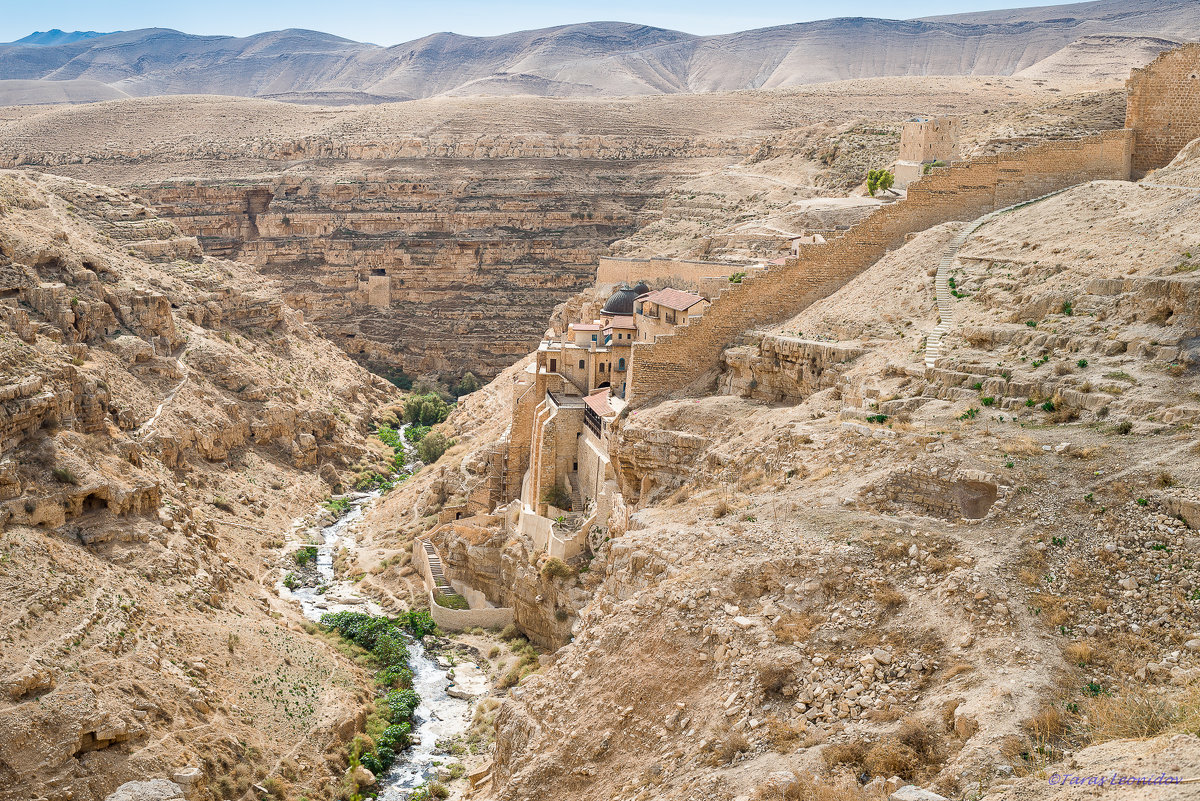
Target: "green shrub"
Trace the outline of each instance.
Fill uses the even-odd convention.
[[[348,509],[351,505],[349,499],[344,497],[337,497],[329,499],[322,504],[324,508],[336,514],[340,514]]]
[[[1071,301],[1068,300],[1063,302],[1061,309],[1061,313],[1066,316],[1073,316],[1073,305]]]
[[[61,483],[75,485],[79,485],[79,478],[68,468],[62,467],[52,469],[52,476]]]
[[[993,397],[982,397],[980,400],[981,404],[986,407],[991,407],[996,403],[996,399]]]
[[[315,562],[318,554],[318,550],[316,546],[306,546],[297,550],[293,556],[298,566],[302,567],[311,562]]]
[[[396,724],[406,722],[411,722],[414,712],[419,705],[421,700],[415,690],[408,689],[392,690],[386,695],[385,701],[389,711],[388,718],[390,723]]]
[[[420,443],[427,434],[431,431],[431,427],[418,424],[411,424],[405,431],[405,439],[414,444]]]
[[[451,391],[456,397],[460,397],[476,391],[481,388],[482,384],[478,378],[472,373],[468,371],[462,377],[452,388]]]
[[[1087,359],[1081,359],[1076,362],[1078,367],[1082,369],[1088,367],[1089,363]]]
[[[418,457],[426,464],[433,464],[443,455],[448,448],[455,444],[453,440],[449,440],[442,433],[434,431],[424,436],[417,446]]]
[[[407,723],[400,723],[387,726],[377,741],[377,745],[380,749],[385,748],[393,750],[397,750],[405,748],[410,744],[410,737],[412,730],[411,724]]]
[[[1052,400],[1048,400],[1041,405],[1041,409],[1046,412],[1054,412],[1056,407]]]
[[[560,559],[556,557],[550,557],[543,565],[541,569],[541,576],[544,578],[569,578],[575,576],[575,571],[568,565]]]
[[[299,586],[299,582],[294,573],[290,572],[285,574],[282,584],[289,590],[294,590]]]
[[[407,611],[399,617],[403,624],[415,638],[420,639],[429,634],[437,632],[437,626],[428,610],[420,609]]]

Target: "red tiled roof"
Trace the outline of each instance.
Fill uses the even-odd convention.
[[[609,388],[604,388],[584,398],[584,403],[601,417],[605,417],[616,414],[615,410],[609,405],[608,400],[610,391]]]
[[[645,294],[637,299],[641,301],[649,301],[668,308],[680,311],[685,311],[704,300],[700,295],[671,288],[665,288]]]
[[[627,329],[636,330],[636,325],[635,320],[633,316],[615,316],[604,330],[615,329]]]

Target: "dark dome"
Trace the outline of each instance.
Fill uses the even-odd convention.
[[[634,313],[634,302],[639,296],[648,292],[649,288],[644,282],[640,282],[635,286],[631,288],[623,284],[607,301],[601,312],[605,315],[616,316],[628,316]]]

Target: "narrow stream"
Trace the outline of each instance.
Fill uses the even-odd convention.
[[[383,801],[404,801],[410,792],[435,776],[438,763],[447,764],[456,760],[452,756],[436,753],[437,742],[465,733],[471,721],[472,706],[468,701],[451,696],[446,692],[453,685],[476,696],[487,692],[486,679],[475,665],[468,663],[457,668],[461,675],[456,680],[450,667],[428,653],[419,641],[409,638],[410,666],[414,674],[413,685],[422,700],[414,715],[414,745],[398,755],[391,769],[379,779],[379,798]],[[380,606],[360,593],[354,583],[335,579],[333,567],[334,558],[340,547],[355,552],[357,525],[363,518],[365,511],[381,494],[377,491],[350,495],[351,506],[339,519],[321,529],[318,537],[316,566],[325,592],[321,595],[314,587],[299,587],[290,591],[280,581],[277,585],[281,597],[298,601],[306,617],[316,622],[326,613],[349,610],[381,615],[387,614]],[[400,432],[406,453],[411,459],[414,448],[403,438],[405,425]],[[292,528],[297,531],[307,524],[302,520],[296,520]]]

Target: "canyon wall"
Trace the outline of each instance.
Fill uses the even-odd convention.
[[[568,171],[553,162],[479,163],[468,165],[450,160],[420,160],[351,176],[294,177],[286,174],[263,180],[172,180],[138,186],[136,190],[184,231],[197,237],[206,253],[248,262],[283,285],[287,304],[301,311],[356,359],[378,371],[457,377],[468,371],[490,377],[536,346],[555,304],[593,282],[596,259],[612,241],[635,231],[660,195],[661,175],[597,160],[573,163]]]

